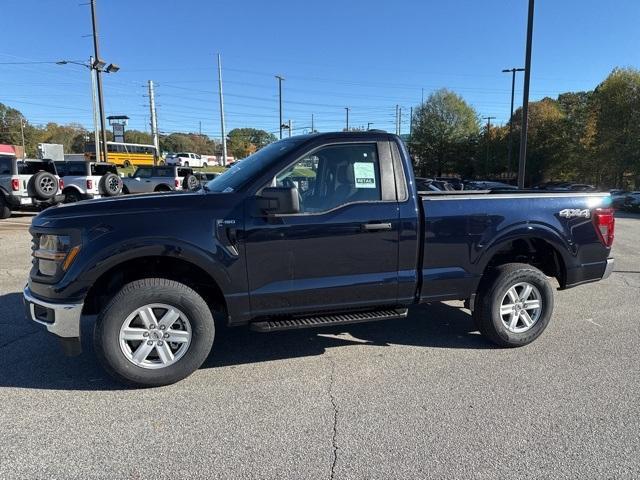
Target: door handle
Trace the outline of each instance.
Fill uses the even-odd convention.
[[[363,231],[387,231],[392,229],[392,224],[389,222],[381,222],[379,223],[367,223],[362,225],[361,227]]]

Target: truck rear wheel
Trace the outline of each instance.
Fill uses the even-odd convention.
[[[481,284],[477,297],[473,315],[480,332],[488,339],[499,346],[508,347],[522,346],[533,342],[546,328],[551,318],[554,303],[553,290],[547,277],[538,269],[528,264],[512,263],[497,267]]]
[[[160,386],[174,383],[188,376],[200,367],[210,352],[214,340],[215,328],[211,310],[199,294],[184,284],[161,278],[148,278],[129,283],[120,290],[100,313],[94,331],[94,345],[98,358],[106,370],[118,381],[139,386]]]

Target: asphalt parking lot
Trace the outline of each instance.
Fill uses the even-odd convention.
[[[90,342],[91,317],[84,321],[84,355],[65,359],[51,336],[22,318],[21,293],[30,266],[29,214],[0,222],[0,479],[49,478],[283,478],[301,479],[410,478],[640,478],[640,317],[637,306],[640,290],[640,216],[622,215],[616,226],[616,271],[609,280],[557,293],[555,315],[545,334],[533,344],[519,349],[498,349],[486,342],[475,330],[468,312],[455,303],[414,307],[408,319],[327,329],[262,334],[241,330],[219,331],[210,358],[198,372],[175,386],[142,390],[125,389],[111,381],[98,366]]]

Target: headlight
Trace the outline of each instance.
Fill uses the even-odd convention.
[[[59,266],[64,272],[68,269],[77,255],[80,249],[79,245],[71,247],[71,236],[61,235],[44,234],[40,236],[37,248],[34,251],[34,257],[38,259],[38,269],[42,275],[53,276],[57,274]]]

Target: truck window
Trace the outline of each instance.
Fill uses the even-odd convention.
[[[11,170],[11,166],[13,158],[14,157],[0,157],[0,175],[10,175],[12,174]]]
[[[316,213],[330,210],[349,203],[381,200],[381,193],[379,167],[376,144],[369,144],[355,144],[335,145],[322,148],[303,158],[276,175],[274,182],[275,186],[294,186],[298,189],[301,199],[301,213]]]
[[[57,173],[55,166],[53,162],[29,161],[25,162],[18,162],[18,175],[33,175],[41,171],[45,171],[52,174],[56,175]]]
[[[87,176],[87,166],[86,162],[65,162],[61,170],[60,168],[60,164],[57,163],[58,173],[61,176]]]
[[[210,181],[207,185],[207,191],[227,193],[237,191],[252,179],[262,173],[295,147],[299,144],[300,140],[288,139],[272,143],[264,147],[253,154],[240,161],[235,162],[227,171]]]
[[[91,164],[91,176],[102,176],[108,173],[118,174],[116,165],[110,164]]]
[[[150,178],[152,175],[152,167],[139,167],[135,172],[133,176],[133,177],[144,178]]]

